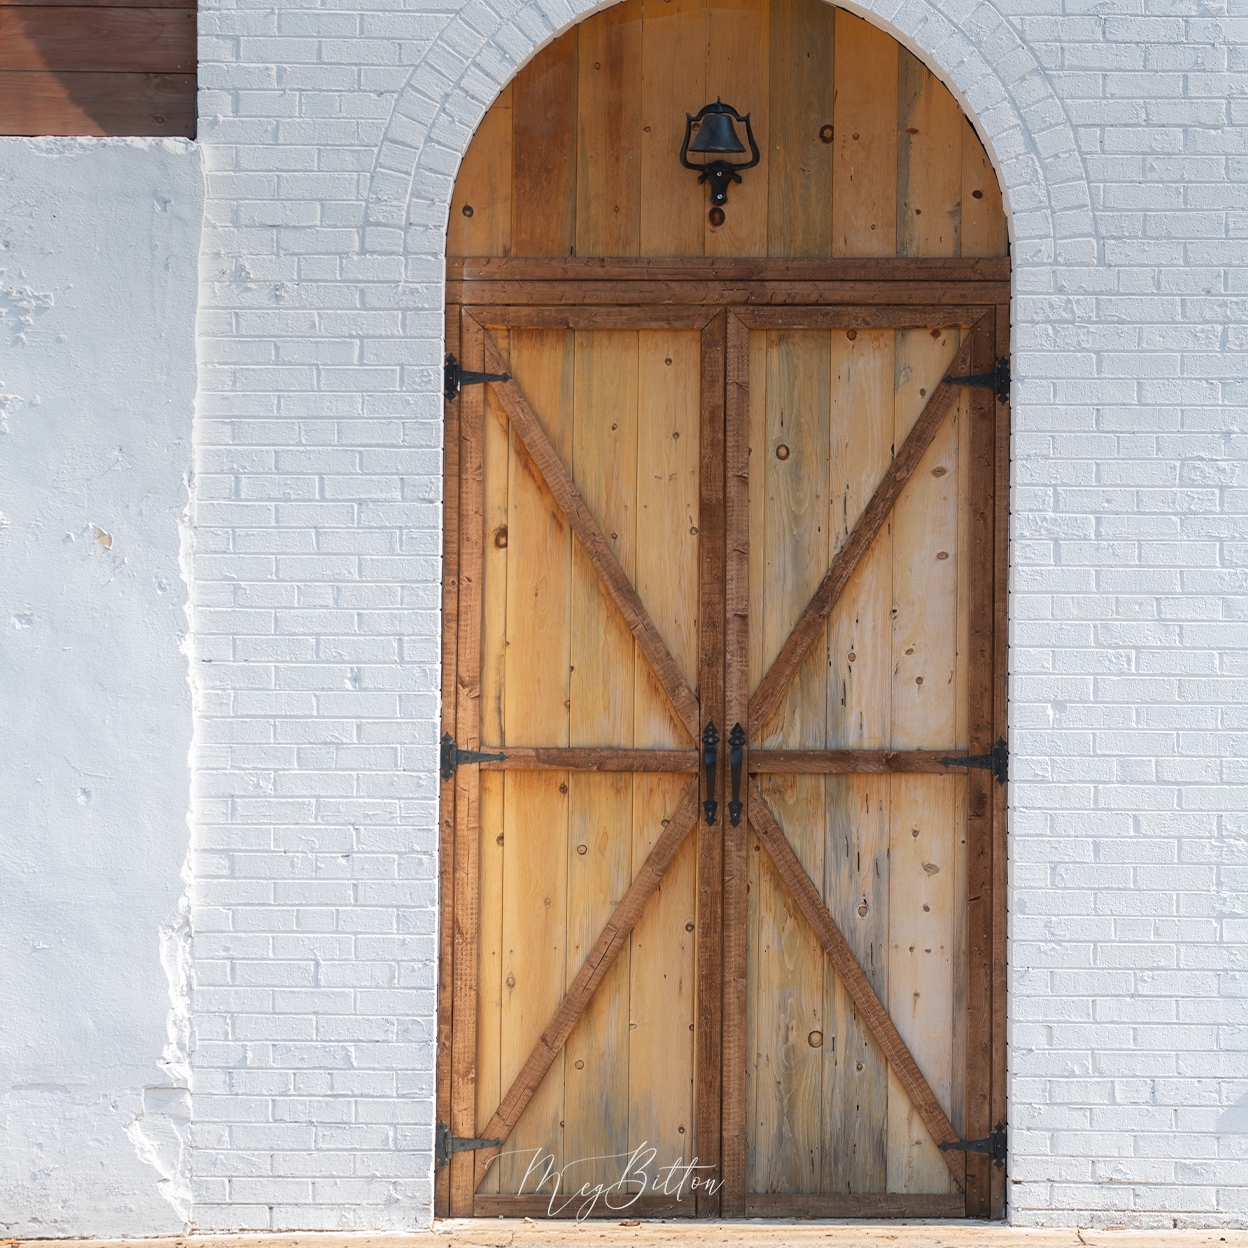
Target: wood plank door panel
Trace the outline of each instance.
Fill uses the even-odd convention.
[[[456,1154],[437,1177],[438,1213],[580,1215],[550,1193],[619,1183],[616,1202],[647,1186],[631,1216],[1001,1216],[1006,1178],[985,1156],[936,1146],[985,1136],[1004,1115],[1004,788],[967,755],[984,756],[1004,732],[1008,409],[986,389],[945,384],[944,377],[987,372],[1008,349],[1009,247],[1002,197],[984,145],[941,81],[885,31],[821,0],[626,0],[567,31],[526,64],[482,119],[457,178],[448,231],[448,345],[464,368],[507,377],[465,387],[448,413],[448,505],[460,508],[447,542],[444,726],[463,748],[508,756],[462,767],[444,785],[439,1114],[457,1136],[506,1142]],[[761,155],[711,222],[706,188],[678,159],[686,116],[717,96],[750,116]],[[695,1159],[718,1188],[652,1191],[659,1167]],[[719,742],[714,790],[708,791],[702,736],[713,721]],[[739,782],[730,781],[730,732],[741,723]],[[639,1174],[621,1182],[624,1165],[645,1144]]]
[[[506,751],[509,746],[688,752],[692,738],[494,389],[485,390],[482,467],[482,643],[479,712],[481,749]],[[699,687],[702,335],[698,329],[647,328],[605,330],[490,326],[487,332],[688,685]],[[480,928],[474,1133],[482,1134],[690,784],[683,762],[681,775],[636,771],[492,769],[480,771]],[[688,838],[515,1125],[502,1153],[480,1178],[479,1195],[550,1193],[553,1184],[534,1181],[533,1157],[548,1158],[571,1186],[615,1182],[630,1151],[645,1142],[666,1162],[696,1149],[694,1062],[697,837]]]
[[[966,750],[969,729],[968,682],[973,570],[990,577],[984,544],[970,541],[970,391],[961,390],[945,411],[880,527],[751,740],[760,796],[821,898],[948,1119],[961,1136],[965,1119],[967,779],[951,774],[767,774],[767,751],[851,751]],[[964,328],[877,330],[795,328],[790,316],[783,328],[739,330],[743,365],[728,419],[748,429],[748,547],[748,688],[756,695],[885,475],[956,360],[968,360]],[[744,1202],[786,1194],[957,1194],[959,1177],[860,1016],[754,823],[746,851],[745,1092]]]

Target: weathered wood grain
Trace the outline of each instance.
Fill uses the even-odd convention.
[[[629,627],[691,735],[698,735],[698,702],[623,569],[535,415],[514,381],[492,383],[543,479],[565,514]],[[487,371],[498,373],[506,371],[504,361],[488,334],[484,335]]]
[[[467,765],[454,772],[454,836],[452,1033],[450,1127],[456,1135],[469,1135],[475,1126],[479,905],[479,770]],[[455,725],[458,741],[469,750],[479,743],[480,650],[482,597],[483,396],[479,390],[459,396],[460,511]],[[448,1203],[453,1217],[470,1212],[473,1187],[471,1155],[454,1156],[450,1164]],[[469,367],[480,367],[483,334],[461,319],[460,350]]]
[[[562,996],[565,981],[569,922],[568,861],[572,806],[567,775],[546,772],[518,772],[505,776],[503,812],[503,869],[501,895],[493,903],[501,906],[499,1061],[498,1087],[509,1087]],[[508,521],[505,648],[503,652],[503,739],[569,744],[570,726],[574,540],[565,515],[551,505],[550,496],[513,423],[507,482]],[[512,331],[507,367],[543,407],[552,454],[565,463],[573,458],[576,335],[557,331]],[[544,1149],[563,1159],[564,1058],[559,1054],[557,1071],[535,1092],[524,1119],[516,1124],[513,1149]],[[501,1191],[516,1190],[528,1160],[522,1154],[504,1158],[498,1175]],[[478,1124],[493,1111],[493,1105],[479,1105]],[[500,396],[483,386],[492,403]]]
[[[6,135],[152,136],[163,135],[194,138],[196,130],[196,78],[194,74],[59,72],[48,70],[0,70],[0,114]]]
[[[1009,284],[1011,264],[1002,251],[959,257],[896,257],[891,255],[819,257],[684,256],[679,252],[666,252],[659,256],[648,253],[640,257],[510,257],[487,254],[447,256],[447,280],[451,282],[504,281],[530,282],[635,281],[668,282],[717,280],[727,282],[933,282]],[[980,167],[976,181],[981,182],[991,171],[991,164]]]
[[[850,534],[833,559],[831,567],[751,699],[747,732],[752,738],[781,700],[784,690],[854,570],[889,515],[897,499],[957,397],[957,388],[943,383],[938,381],[922,412]],[[969,339],[944,375],[962,375],[970,363]]]
[[[876,995],[815,888],[754,782],[751,780],[753,804],[751,808],[751,821],[773,862],[816,935],[864,1021],[884,1053],[897,1080],[918,1111],[932,1138],[938,1142],[952,1141],[958,1138],[882,1003]],[[940,1153],[959,1187],[962,1183],[962,1153]]]
[[[510,83],[487,112],[466,151],[457,176],[449,214],[447,234],[447,252],[450,257],[480,254],[503,256],[509,254],[511,242],[513,173],[512,166],[512,87]]]
[[[833,255],[851,257],[895,255],[896,187],[896,105],[898,44],[883,31],[842,9],[836,11],[834,80],[836,84],[834,112]]]
[[[532,770],[696,774],[700,765],[700,754],[693,750],[509,746],[505,749],[507,760],[483,762],[480,766],[484,772]]]
[[[638,523],[644,537],[638,542],[636,586],[681,671],[692,679],[699,665],[700,523],[701,334],[682,330],[641,330],[638,335]],[[648,1144],[658,1152],[646,1171],[653,1183],[664,1160],[698,1151],[696,1105],[698,857],[697,838],[687,838],[635,927],[630,940],[629,1049],[629,1148]],[[619,680],[633,683],[636,701],[634,745],[669,750],[691,740],[647,663],[638,661]],[[644,862],[689,781],[679,775],[650,775],[634,774],[633,862]],[[698,770],[699,752],[690,750],[693,774]]]
[[[500,1138],[505,1143],[559,1053],[583,1009],[615,961],[628,936],[692,828],[698,812],[697,783],[691,782],[650,854],[635,875],[625,895],[607,923],[497,1109],[485,1126],[483,1138]],[[477,1173],[480,1177],[499,1154],[499,1148],[478,1151]]]
[[[823,0],[771,0],[769,41],[770,65],[770,148],[768,220],[768,256],[823,257],[832,255],[833,177],[833,39],[835,10]]]
[[[69,72],[74,71],[164,74],[194,74],[196,67],[196,12],[180,8],[128,8],[54,5],[50,6],[0,6],[0,70]]]
[[[906,765],[885,749],[889,744],[891,652],[889,638],[893,593],[891,528],[886,524],[868,549],[831,612],[827,624],[827,744],[831,752],[854,746],[854,755],[880,750],[882,768]],[[876,775],[852,774],[826,782],[827,860],[823,882],[823,898],[877,994],[887,1000],[890,867],[889,847],[890,786]],[[833,384],[829,495],[826,516],[836,549],[847,540],[888,466],[894,445],[895,334],[885,330],[833,329],[831,339]],[[840,980],[831,973],[825,979],[825,1011],[829,1025],[825,1101],[830,1147],[824,1166],[823,1191],[863,1193],[885,1191],[888,1102],[887,1063]],[[915,764],[940,766],[918,755]]]
[[[576,165],[576,254],[635,256],[639,252],[641,191],[637,170],[641,154],[642,60],[642,0],[627,0],[586,19],[579,27]]]
[[[576,160],[578,60],[579,29],[573,28],[557,39],[520,70],[512,84],[513,157],[511,245],[513,254],[524,256],[566,256],[573,253],[576,228]]]
[[[725,722],[725,482],[724,478],[726,313],[721,313],[701,331],[700,454],[700,649],[699,668],[700,720],[703,731],[713,722],[718,728],[721,756],[726,758],[729,731]],[[727,814],[726,784],[727,766],[718,765],[714,790],[703,787],[702,801],[718,801],[719,813],[714,826],[704,819],[698,823],[696,1083],[698,1157],[716,1173],[719,1168],[722,1120],[723,900],[723,829]],[[698,1202],[700,1215],[718,1214],[718,1202],[710,1195]]]

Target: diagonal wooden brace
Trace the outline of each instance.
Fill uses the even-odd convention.
[[[692,739],[697,742],[700,733],[699,704],[652,619],[535,414],[514,380],[491,381],[492,387],[552,495],[566,516],[597,572]],[[487,369],[505,374],[507,365],[491,335],[482,329]]]
[[[884,524],[901,493],[934,438],[941,423],[956,402],[960,392],[957,386],[942,384],[938,384],[841,549],[837,553],[825,577],[750,700],[746,733],[751,740],[778,704],[787,685],[860,562]],[[973,336],[968,335],[946,372],[945,379],[966,372],[971,365]]]
[[[698,810],[698,779],[693,780],[687,788],[670,819],[603,930],[548,1024],[481,1135],[506,1141],[600,983],[606,975],[696,821]],[[501,1148],[497,1147],[477,1151],[474,1187],[479,1184]]]
[[[748,809],[749,818],[779,872],[815,932],[862,1018],[936,1144],[959,1141],[959,1137],[859,964],[844,937],[764,799],[756,782],[751,781]],[[960,1191],[965,1190],[965,1163],[962,1155],[943,1150],[942,1155]]]

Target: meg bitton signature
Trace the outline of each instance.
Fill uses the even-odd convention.
[[[644,1194],[668,1196],[678,1201],[699,1191],[713,1196],[723,1185],[723,1181],[698,1173],[714,1169],[711,1165],[700,1165],[696,1156],[686,1163],[682,1157],[654,1171],[653,1179],[648,1171],[657,1156],[657,1149],[644,1142],[630,1154],[618,1153],[576,1159],[556,1168],[554,1154],[541,1150],[515,1150],[509,1155],[522,1156],[532,1151],[532,1155],[516,1195],[526,1194],[526,1185],[533,1181],[529,1193],[536,1194],[552,1180],[554,1184],[548,1203],[548,1217],[566,1217],[569,1210],[576,1205],[575,1220],[581,1221],[589,1217],[601,1201],[604,1209],[614,1212],[627,1210]],[[608,1160],[625,1160],[620,1175],[613,1183],[586,1182],[574,1191],[570,1190],[574,1180],[568,1176],[575,1167]],[[630,1185],[636,1185],[636,1190],[628,1190]]]

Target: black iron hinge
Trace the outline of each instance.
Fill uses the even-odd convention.
[[[998,402],[1008,404],[1010,400],[1011,374],[1009,359],[1004,356],[999,358],[992,372],[944,378],[946,385],[985,387],[992,389]]]
[[[447,354],[444,364],[444,396],[447,402],[453,401],[457,396],[464,385],[484,384],[488,382],[510,381],[510,375],[506,373],[496,374],[463,370],[453,354]]]
[[[1000,785],[1005,785],[1008,780],[1008,771],[1009,753],[1008,744],[1005,737],[1001,735],[989,753],[959,758],[945,757],[940,760],[941,764],[946,767],[955,766],[988,769]]]
[[[503,1141],[499,1139],[487,1139],[455,1137],[448,1126],[439,1120],[435,1135],[435,1158],[438,1169],[446,1166],[455,1153],[493,1147],[501,1147]]]
[[[490,761],[505,761],[508,756],[504,753],[485,753],[472,750],[460,749],[449,733],[444,733],[441,742],[441,775],[444,780],[449,780],[460,765]]]
[[[1005,1124],[999,1121],[986,1138],[970,1141],[952,1141],[942,1142],[938,1147],[943,1151],[960,1151],[986,1154],[999,1171],[1004,1169],[1007,1156],[1007,1136]]]

